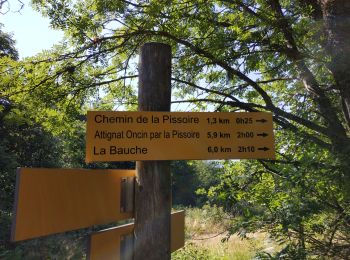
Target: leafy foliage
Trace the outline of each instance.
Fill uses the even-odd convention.
[[[216,185],[219,181],[222,171],[217,162],[195,161],[173,161],[171,166],[172,178],[172,201],[173,205],[193,206],[200,207],[204,205],[207,201],[207,197],[206,192],[211,186]]]

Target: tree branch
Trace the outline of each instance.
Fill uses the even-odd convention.
[[[348,137],[347,139],[346,131],[338,117],[335,109],[329,99],[326,95],[323,89],[319,87],[319,85],[315,77],[309,69],[303,59],[303,56],[299,50],[294,37],[294,33],[288,21],[284,16],[279,0],[269,0],[270,6],[276,17],[279,30],[281,30],[289,46],[286,46],[289,48],[290,52],[287,53],[288,58],[294,61],[296,65],[302,80],[306,89],[311,95],[318,106],[320,110],[322,116],[325,120],[328,129],[327,133],[328,137],[332,140],[332,142],[337,148],[337,150],[344,146],[344,142],[349,142]]]

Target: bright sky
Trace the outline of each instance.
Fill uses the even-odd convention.
[[[21,0],[25,4],[21,12],[16,12],[20,6],[16,0],[8,0],[11,4],[11,10],[5,14],[0,16],[0,23],[4,23],[3,32],[13,33],[13,37],[16,41],[16,47],[19,53],[21,59],[25,57],[32,56],[40,52],[45,49],[50,49],[52,45],[59,42],[63,36],[63,32],[50,29],[49,19],[41,16],[41,14],[33,10],[30,5],[30,0]],[[2,10],[3,13],[6,10]]]

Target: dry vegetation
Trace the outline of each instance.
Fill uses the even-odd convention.
[[[186,242],[185,247],[172,254],[172,259],[178,260],[181,259],[196,259],[233,260],[244,260],[253,259],[256,255],[257,252],[266,251],[264,252],[273,253],[278,246],[270,240],[266,233],[256,233],[247,237],[247,239],[243,239],[236,235],[232,235],[228,239],[226,229],[232,220],[219,208],[206,206],[201,209],[195,208],[190,208],[186,209]]]

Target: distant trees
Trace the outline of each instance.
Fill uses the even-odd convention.
[[[18,53],[14,46],[15,44],[15,42],[10,34],[3,32],[2,28],[3,26],[4,25],[0,24],[0,58],[3,57],[9,57],[15,60],[19,59],[18,58]]]
[[[172,181],[172,201],[173,205],[177,205],[197,207],[201,207],[208,202],[207,190],[211,187],[218,184],[222,174],[223,174],[223,168],[217,162],[213,161],[173,161],[171,165]]]

